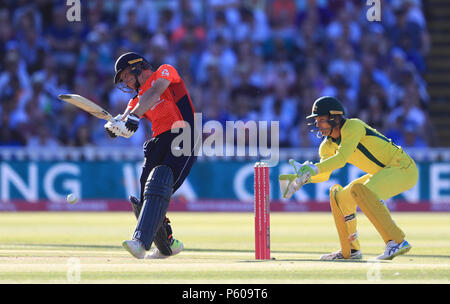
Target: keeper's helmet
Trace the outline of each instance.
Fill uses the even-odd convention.
[[[313,118],[318,116],[329,115],[340,115],[344,116],[345,114],[345,110],[342,104],[337,98],[330,96],[324,96],[319,98],[314,102],[311,115],[307,116],[306,118],[308,119]]]
[[[331,131],[336,127],[345,121],[345,110],[341,102],[337,98],[330,96],[324,96],[317,99],[313,104],[312,111],[311,115],[310,115],[305,118],[309,119],[313,119],[319,116],[328,116],[327,122],[328,122],[331,128]],[[316,126],[309,130],[312,132],[317,131],[316,136],[320,138],[323,136],[319,130],[318,131],[318,126],[316,121],[308,123],[308,126]]]
[[[128,92],[127,88],[127,84],[121,83],[120,77],[122,72],[129,67],[131,67],[130,72],[132,74],[135,76],[135,83],[136,91],[138,91],[141,85],[138,80],[139,75],[142,73],[142,70],[151,69],[150,63],[142,56],[133,52],[129,52],[122,55],[116,60],[115,65],[115,72],[114,83],[123,91]]]

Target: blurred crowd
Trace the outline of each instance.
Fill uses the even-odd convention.
[[[207,120],[280,121],[280,147],[315,147],[321,142],[309,129],[304,117],[310,113],[313,101],[319,96],[330,95],[338,97],[345,105],[348,117],[359,117],[402,146],[425,147],[435,145],[428,135],[431,127],[427,109],[429,101],[424,75],[430,44],[421,0],[382,0],[380,22],[368,22],[366,1],[296,0],[174,0],[170,1],[128,0],[119,1],[105,0],[81,1],[81,21],[68,22],[66,1],[42,0],[2,0],[0,6],[0,145],[41,147],[74,146],[141,145],[151,134],[150,123],[142,123],[138,133],[129,139],[110,139],[103,128],[104,122],[58,100],[56,96],[61,93],[77,93],[93,100],[115,115],[123,112],[130,97],[113,86],[114,64],[117,57],[129,50],[143,54],[155,68],[164,63],[173,65],[185,81],[197,112],[202,112],[204,124]]]

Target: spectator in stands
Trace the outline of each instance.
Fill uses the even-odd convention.
[[[374,128],[378,130],[384,130],[385,123],[386,119],[386,104],[375,94],[369,94],[365,106],[361,107],[359,118]]]
[[[149,40],[147,49],[148,53],[145,53],[146,57],[151,62],[153,66],[158,67],[164,63],[174,65],[176,65],[176,58],[170,50],[169,46],[169,42],[166,36],[161,33],[157,33]]]
[[[193,14],[190,13],[183,16],[182,22],[179,26],[175,28],[171,35],[171,39],[172,43],[176,44],[183,40],[186,36],[190,36],[194,38],[198,43],[203,43],[205,40],[207,35],[204,27],[200,24],[198,22]],[[222,39],[224,37],[219,37]],[[216,42],[218,38],[217,37]]]
[[[44,118],[45,116],[49,117],[54,114],[54,98],[47,93],[44,89],[44,84],[45,80],[43,72],[36,72],[32,75],[31,80],[32,85],[30,92],[25,96],[23,98],[19,104],[11,114],[11,118],[15,125],[18,125],[20,129],[24,131],[24,135],[26,138],[30,135],[29,131],[33,129],[32,127],[27,129],[21,127],[24,125],[29,126],[29,122],[35,126],[39,126],[45,122]]]
[[[50,47],[51,52],[58,64],[65,66],[75,66],[77,58],[78,43],[77,38],[74,34],[73,28],[69,24],[66,18],[66,14],[65,7],[61,6],[56,6],[53,10],[53,19],[54,21],[47,30],[46,38]]]
[[[341,8],[337,13],[337,18],[330,22],[326,29],[327,33],[327,38],[332,42],[336,41],[337,39],[344,38],[346,42],[351,43],[354,47],[359,43],[362,36],[362,30],[359,24],[352,18],[355,12],[353,6],[349,4],[348,8]]]
[[[331,60],[328,69],[328,74],[332,77],[339,75],[347,79],[350,86],[351,90],[357,91],[359,83],[359,79],[361,74],[362,68],[361,64],[356,60],[355,56],[354,51],[350,44],[347,43],[337,44],[337,57]]]
[[[232,28],[228,26],[226,18],[225,13],[224,11],[218,11],[215,13],[215,17],[213,26],[209,30],[206,35],[207,35],[207,41],[210,42],[215,41],[218,37],[222,37],[227,40],[232,40],[234,35],[233,30]]]
[[[48,46],[42,36],[39,35],[35,28],[30,27],[25,30],[23,34],[25,36],[19,42],[18,48],[21,56],[25,61],[27,65],[28,74],[32,74],[37,71],[42,69],[46,54],[48,50]]]
[[[205,50],[201,56],[197,72],[197,81],[201,83],[205,83],[209,76],[208,67],[211,67],[212,65],[216,65],[219,72],[223,78],[227,87],[228,87],[231,82],[231,73],[234,69],[237,63],[236,55],[234,51],[230,46],[229,42],[225,41],[224,37],[218,37],[214,42],[210,44],[208,48]]]
[[[424,18],[417,13],[417,8],[413,2],[415,1],[408,0],[403,3],[403,5],[396,7],[394,11],[396,18],[396,23],[389,31],[391,40],[394,46],[402,48],[407,53],[408,57],[416,66],[419,71],[424,72],[425,68],[424,57],[428,51],[429,47],[429,41],[427,33],[424,29]]]
[[[36,31],[38,35],[42,34],[43,30],[42,22],[43,22],[41,13],[36,9],[36,4],[32,2],[25,0],[20,0],[16,2],[17,7],[12,16],[12,21],[20,40],[24,39],[23,31],[32,28]]]
[[[0,124],[0,146],[25,146],[26,140],[19,130],[15,127],[11,126],[10,118],[9,113],[10,115],[10,109],[2,107]],[[5,101],[0,97],[0,102],[3,104]]]
[[[46,125],[43,125],[38,128],[34,128],[32,135],[28,138],[27,142],[27,146],[29,147],[36,148],[55,148],[59,147],[59,143],[51,133]]]
[[[81,125],[76,134],[76,139],[75,137],[74,145],[78,147],[92,146],[94,145],[92,141],[91,136],[89,129],[90,128],[86,125]]]
[[[269,11],[270,13],[269,18],[272,20],[286,20],[288,24],[293,24],[295,20],[297,9],[295,1],[291,0],[276,0],[271,3]]]
[[[140,25],[137,20],[137,14],[136,10],[128,10],[127,12],[125,24],[121,27],[118,28],[119,42],[120,45],[128,49],[132,49],[138,52],[143,52],[144,42],[148,37],[148,32],[147,34],[146,28]]]
[[[239,99],[235,95],[234,98],[229,98],[228,91],[224,89],[224,82],[217,69],[217,66],[211,66],[211,76],[208,80],[202,87],[200,96],[198,95],[203,102],[201,105],[203,118],[203,122],[205,123],[209,120],[215,120],[220,122],[224,127],[226,121],[231,119],[230,117],[238,104]]]
[[[152,32],[156,30],[156,25],[161,18],[166,16],[159,16],[157,6],[155,2],[150,0],[126,0],[120,2],[118,13],[118,22],[121,27],[126,27],[130,17],[129,12],[134,10],[135,14],[135,19],[136,25]]]
[[[21,60],[19,53],[15,50],[9,50],[4,61],[5,70],[0,75],[0,97],[3,101],[0,106],[3,114],[10,116],[8,119],[9,127],[16,128],[21,120],[20,112],[24,109],[26,102],[31,94],[31,89],[30,82],[25,65]]]
[[[274,83],[273,91],[274,92],[262,100],[261,111],[260,116],[262,121],[267,121],[269,125],[271,121],[279,121],[279,126],[282,131],[279,135],[280,147],[286,147],[290,146],[290,134],[295,122],[297,111],[297,105],[294,99],[290,95],[289,84],[281,80]]]
[[[416,132],[416,126],[413,124],[409,123],[404,126],[403,133],[403,143],[401,142],[399,143],[406,147],[413,147],[424,148],[428,147],[428,145],[426,141]]]
[[[417,91],[417,87],[413,83],[408,85],[405,89],[405,93],[400,106],[393,110],[388,117],[388,123],[392,124],[397,121],[398,121],[398,117],[402,116],[403,125],[400,126],[400,130],[413,126],[416,133],[420,136],[425,139],[426,129],[428,125],[427,121],[427,117],[424,112],[420,107],[420,99],[419,95]]]
[[[296,17],[296,22],[298,25],[302,25],[304,21],[309,19],[313,19],[319,24],[323,26],[327,25],[331,21],[333,14],[327,6],[325,2],[321,2],[316,0],[309,0],[305,1],[298,2],[299,7],[298,8],[298,14]]]
[[[317,141],[303,128],[297,128],[305,113],[309,113],[313,101],[319,96],[334,95],[347,102],[346,109],[364,118],[381,131],[391,131],[396,127],[409,130],[412,123],[420,130],[419,139],[411,139],[411,133],[397,135],[409,145],[423,145],[420,140],[431,146],[434,141],[424,136],[424,128],[433,134],[426,111],[429,99],[423,74],[425,70],[424,58],[430,46],[426,23],[419,0],[382,3],[383,23],[369,22],[364,18],[366,6],[359,1],[299,1],[289,0],[261,1],[213,0],[203,1],[189,1],[185,0],[156,2],[147,0],[93,1],[83,7],[82,22],[67,22],[66,7],[51,0],[26,1],[18,0],[0,4],[0,63],[0,112],[11,133],[3,132],[1,144],[24,145],[34,126],[23,122],[28,116],[38,121],[46,117],[53,122],[49,137],[62,145],[109,145],[109,140],[99,133],[96,120],[79,111],[70,110],[55,98],[58,94],[70,92],[85,94],[114,112],[128,102],[128,96],[116,94],[109,80],[111,61],[129,50],[146,53],[156,67],[161,62],[169,62],[177,67],[197,104],[196,110],[204,113],[203,122],[213,118],[223,123],[228,119],[279,119],[281,125],[295,135],[281,141],[283,146],[301,146],[316,145]],[[14,132],[23,132],[16,141],[10,138]],[[34,134],[32,146],[37,144],[38,134]],[[382,122],[382,116],[390,118],[387,125]],[[139,136],[146,136],[144,128]]]

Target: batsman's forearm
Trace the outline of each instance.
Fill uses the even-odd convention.
[[[169,86],[171,81],[163,78],[159,78],[153,83],[152,87],[142,94],[137,105],[131,113],[141,118],[147,111],[155,106],[160,101],[160,97]]]
[[[153,94],[145,96],[145,95],[146,94],[142,95],[138,103],[134,109],[132,110],[130,114],[133,114],[139,117],[141,117],[159,101],[160,97],[159,95]]]
[[[127,108],[123,114],[122,115],[121,121],[122,120],[126,120],[127,116],[131,113],[132,110],[128,108]]]

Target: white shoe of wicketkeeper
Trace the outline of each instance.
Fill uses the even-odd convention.
[[[181,252],[184,247],[183,248],[183,244],[181,241],[174,239],[174,241],[171,246],[172,252],[172,254],[170,255],[165,255],[161,253],[158,249],[159,248],[154,248],[151,253],[150,253],[144,258],[149,259],[164,259],[175,255]]]
[[[138,259],[142,259],[145,257],[146,251],[144,247],[140,241],[138,240],[127,240],[122,242],[122,246],[132,255],[136,258]]]
[[[328,254],[322,255],[320,258],[320,260],[330,261],[333,260],[345,260],[341,250],[339,250],[339,251]],[[350,259],[362,259],[362,252],[359,250],[355,251],[353,251],[350,255]]]
[[[391,260],[395,257],[406,253],[411,249],[411,245],[405,240],[403,242],[399,244],[394,241],[390,241],[386,244],[386,248],[384,253],[376,258],[378,260]]]

